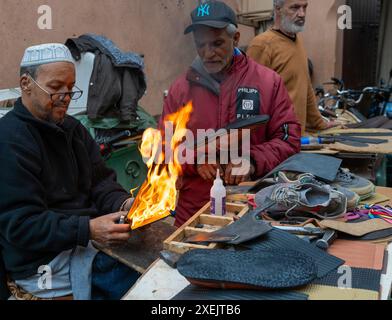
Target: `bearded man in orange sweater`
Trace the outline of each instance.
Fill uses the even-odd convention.
[[[295,108],[295,112],[298,119],[301,124],[302,134],[308,129],[320,130],[329,128],[337,125],[334,121],[328,122],[323,119],[318,109],[314,92],[308,70],[308,61],[302,38],[300,34],[304,29],[308,4],[308,0],[274,0],[274,24],[272,28],[254,38],[249,46],[247,54],[259,63],[277,72],[283,79]]]

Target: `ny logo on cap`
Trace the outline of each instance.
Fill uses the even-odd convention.
[[[199,6],[197,16],[200,17],[208,16],[211,14],[209,13],[210,5],[208,4],[204,4]]]

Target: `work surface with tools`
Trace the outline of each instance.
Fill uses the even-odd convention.
[[[158,224],[154,228],[165,230],[154,239],[160,243],[152,246],[154,254],[149,255],[148,261],[143,261],[143,268],[138,270],[144,272],[137,282],[122,299],[127,300],[162,300],[181,299],[188,300],[209,299],[213,300],[234,299],[277,300],[383,300],[390,299],[392,283],[392,243],[386,242],[380,244],[361,241],[354,241],[338,239],[328,248],[328,253],[344,261],[344,266],[350,267],[353,279],[352,288],[342,289],[337,286],[338,275],[330,274],[306,286],[290,291],[281,291],[273,293],[237,290],[208,290],[194,286],[176,269],[171,267],[169,262],[157,256],[158,250],[172,248],[167,242],[165,237],[172,229]],[[114,252],[110,250],[106,252],[130,266],[135,267],[135,260],[127,250]],[[377,193],[380,198],[375,198],[377,202],[384,200],[383,205],[391,205],[392,201],[387,199],[392,199],[392,189],[377,187]],[[174,248],[179,245],[178,240],[178,230],[173,233],[176,240]],[[192,234],[193,226],[185,226],[184,230],[188,227],[188,236]],[[145,242],[144,253],[149,252],[149,244]],[[148,268],[145,267],[148,262],[152,262]],[[196,221],[191,221],[191,225],[195,225]]]
[[[392,135],[391,130],[383,129],[341,129],[333,128],[315,133],[311,132],[305,135],[315,137],[319,136],[340,137],[344,137],[342,141],[338,141],[331,143],[308,146],[302,146],[302,153],[313,153],[332,156],[342,159],[345,167],[350,169],[354,173],[373,181],[375,181],[378,174],[386,177],[386,172],[379,172],[380,169],[383,169],[382,165],[388,155],[392,153]],[[381,143],[370,143],[366,142],[367,139],[374,140],[384,141]],[[364,143],[353,141],[345,141],[344,138],[365,141]],[[379,180],[380,185],[386,185],[386,181]]]

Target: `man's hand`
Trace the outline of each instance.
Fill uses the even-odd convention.
[[[126,216],[128,212],[117,212],[90,220],[90,239],[96,241],[105,245],[110,245],[110,246],[123,244],[129,240],[131,236],[130,230],[130,226],[127,224],[117,224],[121,216]]]
[[[236,165],[231,162],[227,165],[226,170],[225,168],[224,180],[227,185],[237,185],[243,182],[248,181],[249,181],[251,176],[255,173],[255,168],[248,160],[244,159],[243,158],[241,163]]]
[[[326,129],[329,129],[337,127],[343,127],[342,124],[336,121],[333,120],[331,121],[326,122]]]
[[[223,176],[223,171],[220,165],[214,164],[204,164],[200,165],[197,165],[197,171],[200,176],[205,180],[210,181],[214,181],[216,178],[217,171],[219,168],[220,172],[220,175]]]

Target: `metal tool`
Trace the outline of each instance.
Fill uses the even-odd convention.
[[[327,229],[329,230],[326,230],[324,235],[322,238],[322,239],[317,240],[316,245],[319,248],[325,250],[327,250],[333,242],[333,241],[337,239],[337,231],[331,229]]]
[[[300,227],[282,226],[275,226],[273,227],[279,230],[288,232],[292,234],[310,236],[317,236],[319,237],[324,236],[325,232],[325,231],[320,228],[304,227]]]
[[[371,138],[359,137],[352,136],[334,135],[320,135],[319,138],[326,142],[324,142],[324,143],[345,142],[353,142],[367,144],[381,144],[386,143],[389,141],[386,139]]]
[[[125,218],[127,218],[123,215],[122,215],[119,220],[118,223],[119,224],[125,224]]]

